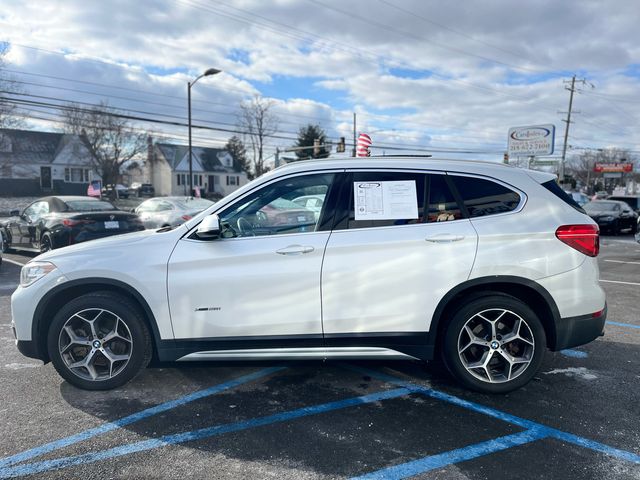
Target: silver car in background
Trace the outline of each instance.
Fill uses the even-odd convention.
[[[205,199],[193,197],[155,197],[147,200],[141,203],[134,211],[140,217],[146,229],[165,227],[169,226],[174,227],[182,224],[213,204],[213,202]]]

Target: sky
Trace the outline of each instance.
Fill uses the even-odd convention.
[[[271,101],[278,120],[277,138],[269,138],[268,153],[294,144],[299,127],[317,123],[334,142],[341,136],[352,142],[354,112],[357,120],[356,130],[371,135],[375,154],[430,153],[434,156],[502,161],[509,127],[544,124],[556,125],[555,155],[561,155],[569,95],[567,80],[578,78],[568,145],[569,156],[600,148],[622,148],[640,156],[640,4],[635,0],[521,0],[497,0],[446,2],[435,0],[145,0],[74,0],[35,2],[0,0],[0,40],[10,45],[6,66],[25,98],[51,103],[74,102],[96,104],[102,101],[130,115],[186,123],[186,84],[211,66],[223,73],[201,79],[192,89],[193,124],[209,129],[194,128],[194,145],[222,147],[236,128],[239,105],[257,95]],[[28,129],[60,130],[59,115],[52,109],[32,107],[22,111]],[[136,122],[136,127],[147,130],[158,140],[186,143],[187,128]]]

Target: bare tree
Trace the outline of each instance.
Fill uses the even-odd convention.
[[[268,171],[264,164],[264,149],[267,138],[277,132],[278,126],[278,120],[272,111],[274,103],[261,97],[257,96],[250,101],[243,102],[240,106],[241,109],[238,120],[238,125],[246,141],[251,147],[253,158],[253,176],[257,177]]]
[[[63,109],[64,129],[66,133],[80,135],[92,155],[92,161],[104,184],[116,184],[124,164],[144,152],[147,148],[146,139],[146,134],[136,132],[131,126],[128,121],[111,108],[105,102],[93,107],[87,108],[74,104],[70,104]]]
[[[21,93],[22,89],[18,85],[16,81],[6,72],[6,63],[5,58],[9,50],[9,44],[5,42],[0,42],[0,128],[14,128],[22,126],[23,122],[15,116],[16,110],[16,106],[11,104],[8,100],[6,92],[12,92]]]

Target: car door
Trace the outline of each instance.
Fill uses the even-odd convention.
[[[13,219],[10,225],[12,245],[19,248],[27,248],[31,249],[39,247],[39,239],[37,235],[38,231],[38,224],[41,217],[49,212],[49,206],[47,201],[42,200],[34,202],[25,209],[20,216]]]
[[[343,213],[327,245],[322,276],[323,329],[327,346],[372,345],[392,348],[396,344],[424,344],[432,316],[438,303],[449,290],[468,278],[473,264],[477,242],[477,235],[469,220],[465,218],[451,191],[445,174],[404,171],[354,171],[340,200]]]
[[[624,229],[633,227],[636,220],[634,214],[633,210],[625,203],[622,207],[620,227]]]
[[[170,258],[168,268],[168,293],[175,339],[206,339],[239,340],[241,345],[249,337],[262,342],[248,342],[246,346],[322,346],[320,277],[324,250],[330,234],[331,208],[326,207],[318,222],[312,213],[290,200],[306,194],[331,192],[336,172],[296,175],[273,181],[245,195],[218,212],[223,227],[220,239],[200,240],[195,233],[190,233],[178,242]]]

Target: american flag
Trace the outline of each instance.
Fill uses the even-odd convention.
[[[365,133],[361,133],[358,138],[356,152],[356,157],[366,157],[370,156],[369,148],[372,143],[371,137]]]
[[[87,191],[87,196],[96,197],[100,197],[101,195],[101,182],[99,181],[92,181],[89,185]]]

